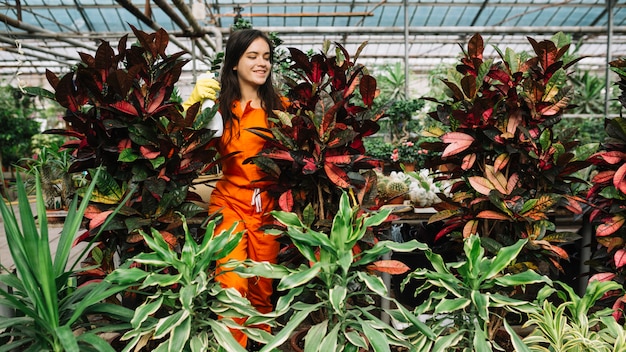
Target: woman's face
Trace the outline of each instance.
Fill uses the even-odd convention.
[[[257,88],[266,82],[271,72],[270,52],[270,48],[267,42],[262,38],[256,38],[250,45],[239,59],[238,63],[234,68],[237,72],[240,86],[246,85]]]

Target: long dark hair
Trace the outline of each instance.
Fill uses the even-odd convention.
[[[233,103],[237,100],[241,99],[241,95],[238,77],[237,73],[234,69],[245,52],[252,42],[258,38],[262,38],[268,43],[270,50],[270,63],[274,64],[274,48],[272,43],[268,36],[259,30],[251,29],[241,29],[232,33],[227,41],[221,76],[220,109],[224,122],[225,128],[232,128],[232,123],[234,119],[238,119],[232,112]],[[261,100],[261,107],[265,110],[268,115],[273,116],[273,110],[284,110],[282,102],[273,85],[271,69],[270,73],[265,83],[259,87],[258,93]]]

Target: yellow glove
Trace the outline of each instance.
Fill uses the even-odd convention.
[[[216,100],[217,93],[220,89],[220,85],[218,81],[213,78],[213,74],[209,72],[199,75],[190,97],[182,104],[184,110],[186,111],[189,107],[198,102],[202,103],[203,101],[208,99],[214,101]]]

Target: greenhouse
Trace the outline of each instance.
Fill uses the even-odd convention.
[[[0,0],[0,253],[0,351],[323,351],[626,351],[626,35],[626,0],[428,0],[264,1]]]

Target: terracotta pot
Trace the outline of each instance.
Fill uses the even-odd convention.
[[[403,163],[404,169],[407,172],[415,171],[416,167],[415,163]]]

